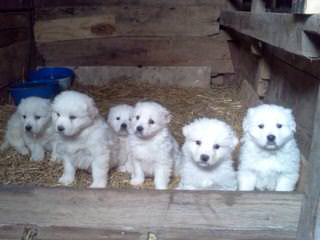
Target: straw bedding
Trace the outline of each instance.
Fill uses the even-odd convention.
[[[170,127],[174,135],[180,144],[183,142],[181,127],[195,118],[204,116],[217,118],[223,120],[232,125],[239,135],[241,131],[241,124],[245,109],[240,100],[237,88],[231,86],[211,89],[166,87],[161,87],[148,84],[137,84],[125,82],[121,82],[102,87],[86,86],[74,86],[73,88],[88,94],[94,98],[100,110],[101,114],[105,116],[109,108],[114,105],[122,103],[126,103],[133,104],[140,100],[152,100],[160,102],[172,112],[173,118]],[[49,162],[49,155],[43,162],[33,162],[29,160],[28,156],[22,156],[16,153],[12,148],[0,154],[0,184],[26,184],[40,186],[58,186],[57,180],[62,174],[62,165]],[[116,188],[131,188],[128,174],[112,171],[109,178],[109,186]],[[10,115],[16,108],[12,105],[2,105],[0,108],[0,138],[3,138],[6,123]],[[74,187],[82,188],[88,186],[91,181],[91,177],[89,173],[85,171],[78,171]],[[152,179],[147,179],[142,188],[153,188]],[[174,178],[170,184],[170,188],[175,187],[180,179]]]

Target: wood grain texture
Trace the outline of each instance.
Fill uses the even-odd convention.
[[[200,5],[206,5],[217,6],[221,8],[225,6],[227,0],[174,0],[176,1],[168,0],[112,0],[90,0],[92,1],[84,0],[57,0],[53,1],[41,0],[34,0],[34,6],[37,8],[68,6],[68,7],[89,6],[99,6],[116,4],[119,5],[125,5],[148,6],[155,6],[153,5],[162,6],[168,5],[175,6],[179,6]],[[5,0],[8,2],[10,0]]]
[[[149,231],[172,235],[188,235],[193,236],[202,235],[208,237],[219,233],[219,231],[244,232],[249,236],[258,231],[268,232],[269,239],[277,239],[277,235],[289,239],[293,237],[296,231],[301,204],[301,195],[293,193],[277,193],[209,192],[156,191],[114,190],[78,190],[62,188],[55,188],[47,189],[43,188],[13,187],[2,187],[0,191],[0,226],[13,226],[20,224],[29,224],[34,225],[41,229],[53,226],[60,227],[106,229],[117,231],[145,233]],[[4,231],[3,227],[0,231],[0,238]],[[262,235],[259,239],[264,239]],[[228,239],[238,239],[234,237]]]
[[[45,9],[37,12],[37,18],[41,19],[36,21],[34,29],[36,41],[41,42],[46,42],[67,40],[110,37],[119,36],[121,37],[134,36],[206,36],[219,33],[219,25],[217,21],[220,14],[220,10],[212,6],[200,6],[158,7],[114,6],[108,6],[106,7],[76,8],[71,11],[64,8]]]
[[[297,240],[314,240],[315,234],[316,217],[317,217],[318,208],[320,192],[319,184],[320,180],[319,171],[320,173],[320,125],[320,90],[318,85],[317,99],[313,121],[313,134],[310,152],[309,157],[309,162],[307,172],[307,178],[304,190],[305,193],[299,221],[297,236]]]
[[[145,66],[210,66],[214,72],[221,73],[233,72],[233,67],[227,42],[218,37],[208,38],[154,38],[116,38],[96,39],[69,41],[65,41],[49,43],[38,43],[38,49],[46,65],[92,66],[99,65],[124,66],[136,66],[140,65]]]
[[[160,86],[200,87],[205,88],[211,87],[210,86],[211,68],[207,66],[189,67],[156,67],[152,66],[148,67],[112,66],[78,66],[74,67],[66,66],[75,70],[77,82],[87,85],[101,86],[110,84],[111,82],[120,81],[127,81],[140,83],[144,82]]]
[[[304,29],[312,28],[316,34],[319,34],[319,25],[320,17],[315,15],[308,19],[305,17],[298,17],[295,15],[290,14],[268,13],[261,13],[257,14],[245,12],[227,11],[223,11],[221,15],[221,20],[220,22],[224,27],[232,29],[240,33],[264,42],[272,46],[283,49],[291,53],[303,56],[307,58],[319,58],[320,52],[318,41],[306,35]]]
[[[28,12],[1,12],[0,15],[0,29],[6,29],[4,30],[11,29],[23,28],[27,28],[31,27],[30,20],[30,13]]]

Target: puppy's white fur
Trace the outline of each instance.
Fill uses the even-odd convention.
[[[54,136],[54,130],[51,121],[51,105],[50,100],[37,97],[28,97],[30,98],[23,99],[18,106],[16,112],[12,114],[8,122],[4,142],[1,147],[1,150],[4,150],[10,146],[12,146],[18,152],[23,155],[27,155],[30,151],[31,156],[30,159],[36,161],[43,160],[46,150],[51,151],[52,149],[52,144]]]
[[[70,185],[74,180],[76,169],[91,169],[92,173],[93,181],[90,187],[95,188],[104,188],[107,184],[107,176],[109,168],[114,164],[110,158],[110,149],[112,145],[112,132],[106,123],[99,114],[93,99],[86,95],[75,91],[65,91],[60,94],[54,99],[53,106],[53,117],[55,128],[59,135],[56,145],[56,151],[58,156],[62,158],[64,165],[64,171],[62,176],[58,181],[64,185]]]
[[[133,185],[139,185],[143,183],[146,175],[150,176],[154,176],[155,189],[167,189],[168,185],[175,161],[179,158],[179,150],[177,142],[171,134],[168,125],[171,119],[171,115],[167,109],[155,102],[138,102],[134,108],[130,130],[133,132],[129,136],[130,157],[133,163],[134,171],[132,175],[130,183]],[[144,129],[140,131],[139,129]]]
[[[263,104],[263,105],[249,109],[243,123],[243,129],[244,133],[243,140],[243,144],[240,150],[240,164],[238,176],[239,182],[239,190],[248,191],[256,189],[261,190],[290,191],[294,190],[299,177],[300,157],[300,153],[295,140],[294,135],[296,128],[296,124],[293,116],[291,110],[280,106]],[[270,142],[270,135],[273,136],[274,140]]]
[[[131,116],[133,112],[133,107],[129,105],[125,104],[121,104],[110,108],[107,118],[107,121],[113,131],[114,131],[116,139],[112,149],[112,158],[116,158],[118,164],[117,169],[121,172],[127,172],[132,173],[133,171],[132,161],[129,158],[129,147],[128,142],[129,128],[131,120]]]
[[[233,130],[228,124],[216,119],[200,118],[183,127],[183,134],[185,138],[185,141],[182,147],[182,167],[180,171],[181,179],[178,189],[186,189],[190,190],[199,189],[222,190],[236,190],[237,184],[236,173],[232,165],[232,153],[238,143],[238,140]]]

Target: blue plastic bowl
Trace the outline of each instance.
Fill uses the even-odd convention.
[[[52,99],[60,92],[60,88],[58,84],[54,83],[49,84],[25,82],[21,84],[17,84],[10,86],[9,91],[13,99],[15,104],[18,105],[22,99],[29,97],[34,96],[50,99]]]
[[[61,90],[65,90],[69,88],[70,87],[75,75],[73,71],[74,70],[68,69],[70,68],[56,67],[45,67],[35,71],[34,71],[28,74],[27,79],[28,82],[47,83],[55,83],[59,84]]]

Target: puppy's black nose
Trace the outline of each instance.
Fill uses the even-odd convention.
[[[275,135],[274,135],[271,134],[267,136],[267,140],[271,142],[274,142],[276,138]]]
[[[200,157],[201,161],[206,162],[209,160],[209,156],[205,154],[201,154]]]
[[[57,130],[61,132],[65,130],[66,129],[62,126],[60,124],[57,128]]]
[[[135,129],[139,132],[142,132],[144,128],[141,126],[139,126]]]
[[[127,129],[127,124],[126,123],[122,123],[121,125],[121,129]]]
[[[32,126],[28,125],[26,126],[25,127],[26,132],[27,131],[31,131],[32,130]]]

